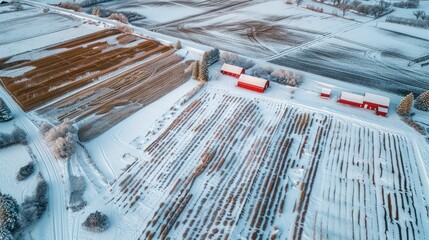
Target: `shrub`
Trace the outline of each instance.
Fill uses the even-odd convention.
[[[129,23],[128,19],[124,14],[120,13],[113,13],[107,18],[114,20],[127,24]]]
[[[29,162],[28,164],[23,167],[21,167],[16,178],[17,178],[18,181],[22,181],[27,179],[27,178],[33,174],[35,168],[34,163],[35,162]]]
[[[408,0],[406,1],[402,1],[393,3],[394,8],[395,7],[402,8],[417,8],[419,5],[419,0]]]
[[[8,194],[4,194],[0,193],[0,227],[3,227],[9,231],[12,232],[19,227],[19,207],[16,201],[13,197]]]
[[[13,118],[12,114],[10,110],[4,101],[0,97],[0,122],[4,122],[12,119]]]
[[[255,65],[253,61],[249,59],[237,56],[236,54],[225,52],[223,52],[220,54],[220,58],[221,62],[226,63],[237,66],[247,69],[249,69],[253,67]]]
[[[85,221],[84,221],[82,225],[86,230],[94,232],[102,232],[108,229],[110,225],[110,223],[108,217],[104,214],[98,211],[95,212],[90,214]]]
[[[14,129],[11,134],[0,133],[0,148],[2,148],[10,146],[16,144],[26,144],[27,142],[26,137],[27,135],[25,131],[18,127]]]
[[[71,10],[78,12],[83,12],[83,10],[79,4],[72,2],[60,2],[62,3],[58,4],[59,7]]]
[[[23,227],[27,227],[41,218],[46,211],[48,203],[47,191],[48,187],[46,181],[41,177],[36,188],[36,192],[33,196],[26,198],[21,206],[22,211],[21,214],[22,223]]]
[[[83,196],[84,192],[86,188],[86,184],[84,178],[82,177],[71,176],[70,179],[70,191],[71,193],[69,202],[72,210],[76,212],[82,209],[86,206],[86,201],[84,201]]]
[[[294,86],[294,87],[301,83],[302,81],[302,75],[298,72],[294,72],[281,69],[277,69],[271,73],[271,79],[272,81],[287,85]]]
[[[219,49],[214,49],[210,51],[209,50],[208,54],[207,63],[209,67],[211,65],[218,61],[220,57],[220,53]]]
[[[429,19],[421,20],[421,19],[405,18],[393,16],[389,16],[386,18],[386,22],[388,22],[400,24],[407,25],[415,27],[426,28],[426,29],[429,28]]]

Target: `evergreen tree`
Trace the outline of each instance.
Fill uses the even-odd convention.
[[[13,231],[18,227],[19,223],[19,207],[15,199],[10,196],[11,195],[5,194],[1,194],[0,192],[0,227],[3,227],[12,232]]]
[[[196,61],[193,63],[192,76],[194,79],[198,79],[199,77],[199,67],[200,69],[199,63],[200,62]]]
[[[6,227],[2,226],[0,226],[0,240],[13,240],[13,237],[11,233]]]
[[[209,74],[207,61],[208,57],[208,54],[206,53],[205,52],[202,59],[201,59],[199,71],[199,80],[204,81],[208,81],[209,79]]]
[[[429,89],[421,94],[416,98],[415,105],[414,104],[415,108],[416,108],[423,111],[429,111]]]
[[[414,98],[413,94],[411,93],[409,94],[403,98],[397,107],[397,112],[398,114],[403,116],[408,115],[411,113],[411,109]]]

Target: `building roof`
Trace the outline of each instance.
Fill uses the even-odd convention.
[[[322,92],[322,94],[326,94],[330,95],[332,90],[328,88],[322,88],[321,94]]]
[[[243,69],[243,68],[236,66],[225,63],[224,63],[221,69],[221,71],[225,71],[230,72],[236,74],[241,74]]]
[[[253,85],[264,88],[266,85],[268,81],[268,80],[263,79],[244,74],[241,74],[240,78],[239,76],[239,81]]]
[[[369,102],[380,105],[389,107],[390,102],[390,98],[374,94],[369,93],[365,93],[364,100],[365,102]]]
[[[343,91],[341,94],[340,99],[343,100],[349,101],[361,104],[363,103],[364,96]]]
[[[378,107],[377,111],[380,112],[387,113],[388,112],[388,108],[382,107]]]

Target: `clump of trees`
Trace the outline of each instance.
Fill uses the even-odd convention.
[[[282,84],[291,86],[295,87],[302,83],[303,79],[301,73],[297,72],[290,71],[282,69],[277,69],[275,71],[272,67],[266,66],[262,66],[264,67],[256,67],[252,69],[249,73],[250,75],[262,78]]]
[[[419,0],[405,0],[407,1],[394,2],[393,5],[394,7],[403,8],[417,8],[419,5]]]
[[[414,11],[413,13],[418,21],[419,17],[420,18],[423,20],[426,19],[426,12],[421,10],[417,10],[419,11]]]
[[[370,15],[376,17],[378,17],[390,9],[390,2],[387,2],[382,0],[377,4],[373,5],[367,4],[365,4],[358,0],[353,0],[355,1],[350,2],[347,0],[334,0],[333,5],[337,7],[341,10],[343,14],[341,15],[345,16],[346,12],[353,10],[360,13],[361,14],[366,15]]]
[[[62,123],[54,127],[47,123],[43,123],[41,126],[41,131],[44,136],[45,140],[50,147],[55,157],[63,159],[67,159],[74,153],[76,140],[75,133],[76,135],[76,129],[72,126],[72,122],[68,119],[64,119]]]
[[[215,63],[219,60],[220,56],[220,52],[219,49],[214,49],[210,51],[209,50],[207,57],[207,65],[209,66]]]
[[[416,27],[425,28],[425,29],[429,28],[429,19],[420,19],[406,18],[393,16],[389,16],[386,18],[386,22],[388,22],[406,25]]]
[[[10,110],[4,101],[0,97],[0,122],[4,122],[12,119],[13,117],[13,116]]]
[[[11,232],[12,234],[19,226],[19,206],[16,201],[11,195],[7,194],[2,194],[0,191],[0,231],[2,231],[1,235],[7,236],[11,236]]]
[[[16,127],[10,134],[0,133],[0,148],[2,148],[10,146],[16,144],[26,144],[27,142],[26,138],[27,136],[26,132],[20,128],[18,127]]]
[[[47,194],[48,186],[45,180],[40,175],[39,181],[36,188],[36,193],[32,196],[26,198],[21,206],[21,211],[22,227],[26,227],[30,225],[40,219],[46,211],[48,203],[48,198]]]
[[[73,2],[62,2],[58,4],[58,8],[59,7],[71,10],[78,12],[83,12],[83,10],[81,6],[77,3]]]
[[[196,61],[192,63],[192,76],[194,79],[198,79],[199,77],[199,70],[200,66],[199,65],[199,61]]]
[[[411,114],[412,106],[414,98],[413,94],[411,93],[410,93],[401,100],[396,110],[398,114],[402,116],[406,116]]]
[[[89,231],[96,232],[102,232],[108,229],[110,225],[110,222],[107,216],[104,214],[98,211],[95,212],[90,214],[87,218],[82,224],[83,228]]]
[[[253,67],[256,64],[250,59],[249,59],[237,56],[236,54],[226,52],[222,52],[220,55],[220,59],[222,63],[225,63],[241,67],[245,69],[249,69]]]
[[[128,18],[123,14],[121,13],[113,13],[107,18],[110,19],[115,20],[123,23],[128,24],[129,22]]]
[[[310,4],[309,4],[305,7],[308,9],[314,11],[323,13],[324,11],[322,7],[318,7],[314,5]]]
[[[428,90],[424,92],[417,97],[414,105],[416,109],[418,109],[424,111],[429,111],[429,90]]]
[[[18,181],[22,181],[25,180],[34,173],[35,167],[34,162],[29,162],[28,164],[23,167],[21,167],[18,173],[16,178]]]

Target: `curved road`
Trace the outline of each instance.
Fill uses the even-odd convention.
[[[51,227],[45,229],[47,236],[43,239],[48,239],[65,240],[69,239],[68,230],[68,221],[66,211],[66,200],[65,187],[60,176],[57,160],[52,155],[48,147],[44,142],[38,128],[33,123],[17,105],[16,103],[4,89],[1,85],[0,90],[0,95],[7,104],[14,115],[14,119],[18,121],[23,129],[27,133],[28,145],[32,150],[36,158],[41,173],[47,182],[49,191],[49,198],[48,211],[44,214],[48,214],[51,222]]]

